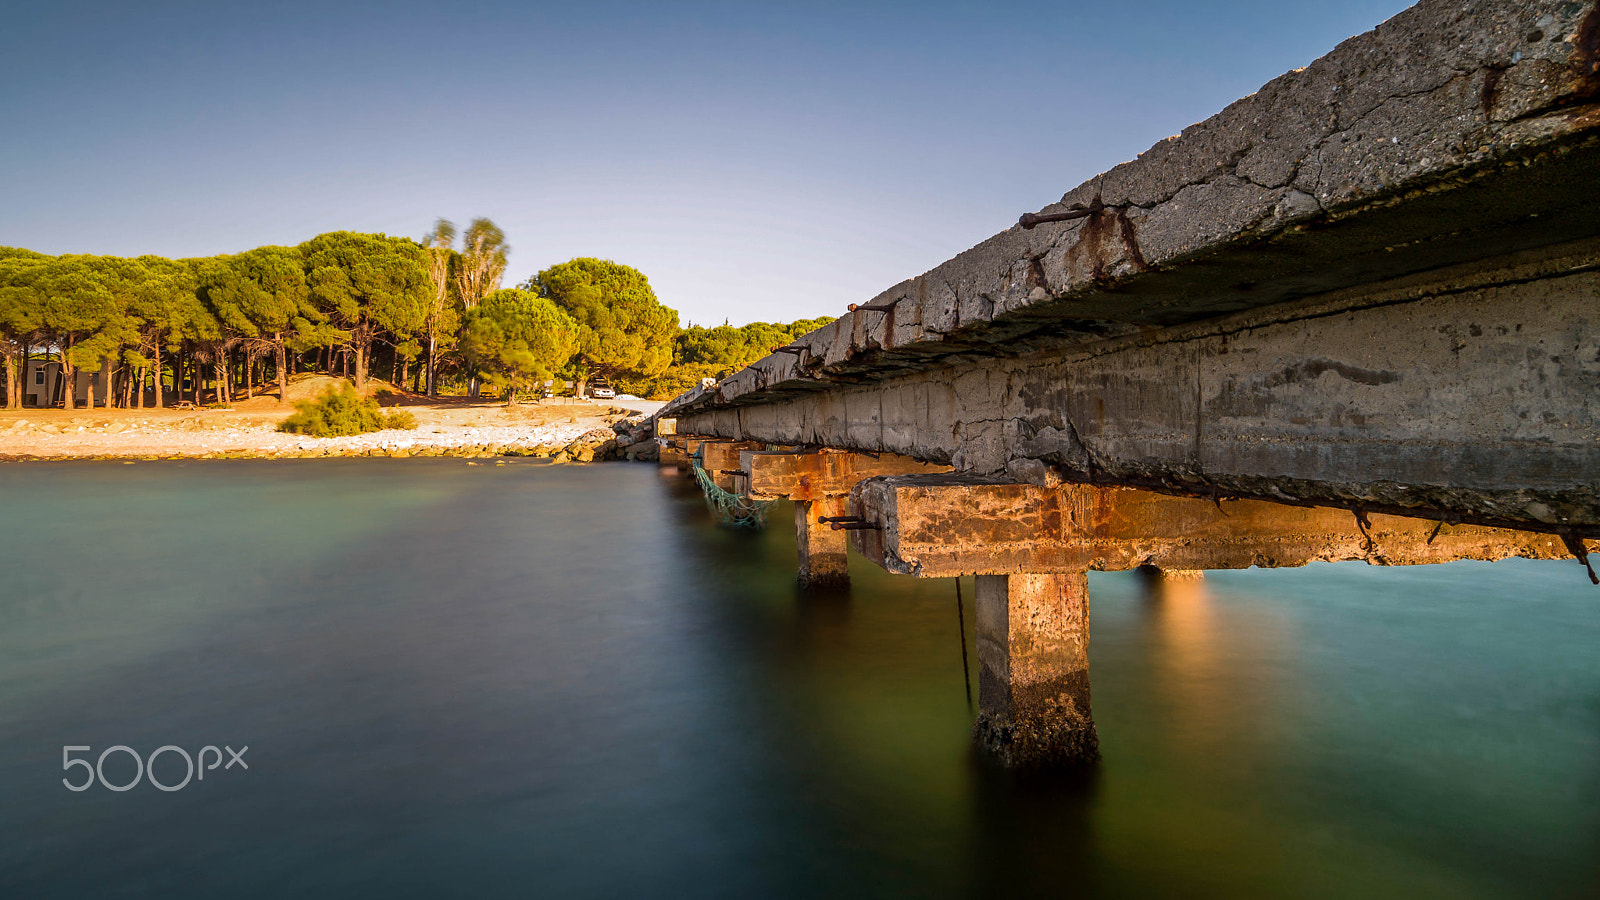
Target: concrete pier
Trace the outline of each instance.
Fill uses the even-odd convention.
[[[979,575],[975,577],[977,653],[979,662],[979,710],[973,733],[980,747],[1007,766],[1018,768],[1077,766],[1099,760],[1099,743],[1091,712],[1088,652],[1089,634],[1089,604],[1086,572],[998,575]]]
[[[848,515],[848,495],[825,495],[816,499],[795,501],[794,505],[798,560],[797,582],[804,588],[817,589],[835,589],[849,585],[847,553],[849,533],[818,521],[822,518],[842,517]]]
[[[1600,538],[1600,149],[1600,4],[1595,0],[1426,0],[1051,202],[1001,232],[724,379],[670,401],[684,454],[700,439],[804,446],[800,454],[739,453],[740,489],[753,499],[794,499],[803,560],[839,558],[815,526],[840,515],[852,549],[893,574],[979,577],[983,705],[979,741],[1012,765],[1094,759],[1096,745],[1088,704],[1086,571],[1142,568],[1170,573],[1350,560],[1381,566],[1514,557],[1587,560]],[[849,493],[848,510],[816,505]]]

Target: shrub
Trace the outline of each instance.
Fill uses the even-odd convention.
[[[400,410],[385,414],[375,399],[361,399],[349,385],[340,390],[330,387],[314,401],[301,401],[296,404],[297,411],[279,425],[278,431],[303,434],[315,437],[334,437],[354,435],[388,429],[413,429],[418,426],[412,413]]]
[[[409,410],[397,409],[384,414],[384,427],[388,429],[413,430],[417,428],[418,424],[414,415]]]

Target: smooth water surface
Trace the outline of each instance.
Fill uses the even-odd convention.
[[[954,581],[891,577],[860,563],[849,596],[797,596],[789,507],[774,507],[771,529],[754,535],[714,528],[696,491],[648,466],[360,460],[14,464],[0,468],[0,513],[10,536],[0,597],[0,897],[971,897],[1576,897],[1600,894],[1600,597],[1573,562],[1462,563],[1406,570],[1347,565],[1219,573],[1149,593],[1133,575],[1092,575],[1092,681],[1104,763],[1086,777],[1018,781],[971,754]],[[248,746],[243,761],[166,793],[143,781],[124,792],[64,787],[63,746],[110,748]],[[119,786],[137,774],[131,755],[108,754],[103,776]],[[168,751],[153,766],[163,784],[182,782],[183,758]]]

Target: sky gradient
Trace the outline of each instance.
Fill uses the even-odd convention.
[[[461,225],[486,215],[502,227],[512,248],[507,285],[572,256],[600,256],[638,267],[686,325],[832,316],[944,261],[1085,181],[1405,8],[1404,0],[1230,0],[1210,3],[633,3],[49,3],[7,12],[0,49],[0,244],[53,253],[198,256],[301,241],[338,228],[420,237],[441,215]]]

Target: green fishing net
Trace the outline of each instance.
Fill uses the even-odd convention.
[[[703,465],[704,444],[700,444],[690,458],[691,469],[706,498],[709,507],[719,523],[725,527],[744,529],[759,529],[765,526],[768,510],[774,501],[756,501],[729,492],[719,487]]]

